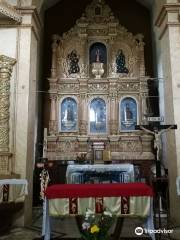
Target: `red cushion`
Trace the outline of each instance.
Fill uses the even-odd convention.
[[[45,194],[48,199],[63,198],[80,197],[78,198],[95,197],[102,197],[133,196],[153,196],[153,191],[151,187],[146,184],[142,183],[116,183],[114,184],[62,184],[52,185],[48,187],[47,186],[46,192]]]

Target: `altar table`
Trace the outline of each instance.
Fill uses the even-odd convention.
[[[29,194],[28,193],[28,188],[27,190],[28,184],[26,179],[3,179],[1,180],[0,181],[0,203],[15,202],[15,203],[19,202],[23,202],[25,199],[25,195]]]
[[[114,184],[62,184],[52,185],[47,188],[45,193],[46,197],[44,202],[43,217],[43,222],[42,235],[45,236],[45,240],[50,240],[50,216],[55,216],[70,215],[74,216],[79,215],[85,215],[86,210],[87,208],[97,214],[102,213],[105,208],[109,209],[114,215],[122,217],[144,217],[146,221],[145,224],[146,229],[154,230],[153,217],[153,205],[152,201],[153,197],[153,192],[151,187],[143,183],[116,183]],[[153,232],[150,237],[155,240]]]
[[[66,179],[67,183],[78,183],[76,184],[85,183],[103,183],[107,182],[111,183],[130,182],[134,182],[134,168],[133,164],[96,164],[92,165],[88,164],[83,165],[81,164],[76,164],[72,165],[68,165],[66,173]]]

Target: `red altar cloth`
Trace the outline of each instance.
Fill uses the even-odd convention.
[[[73,198],[77,197],[77,198],[98,197],[110,197],[127,196],[125,197],[134,196],[148,196],[152,197],[153,195],[153,191],[151,187],[144,183],[116,183],[114,184],[62,184],[52,185],[48,187],[47,188],[45,194],[47,198],[47,199],[66,198]]]

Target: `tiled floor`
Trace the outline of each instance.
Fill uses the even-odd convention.
[[[10,232],[5,234],[2,236],[0,236],[0,240],[26,240],[41,239],[41,231],[42,213],[42,209],[40,208],[36,208],[33,213],[33,217],[34,217],[33,221],[32,226],[31,226],[27,228],[11,228]],[[78,228],[75,220],[72,216],[68,218],[63,218],[53,219],[53,227],[52,231],[53,233],[52,237],[53,240],[64,239],[75,239],[79,240],[81,236],[78,230]],[[138,238],[137,237],[134,232],[134,229],[138,226],[142,226],[143,222],[137,219],[126,219],[123,225],[122,232],[120,238],[121,240],[125,239],[127,240],[134,239],[132,240],[139,239],[149,239],[149,237],[144,235]],[[169,238],[168,234],[163,234],[161,238],[161,240],[175,239],[180,240],[180,229],[179,232],[177,230],[176,237],[170,236],[174,238]]]

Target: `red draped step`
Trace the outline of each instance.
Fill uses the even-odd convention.
[[[65,198],[80,197],[78,198],[95,197],[104,197],[131,196],[153,196],[153,191],[151,187],[144,183],[116,183],[112,184],[62,184],[52,185],[48,187],[47,187],[45,195],[46,195],[47,199]]]

